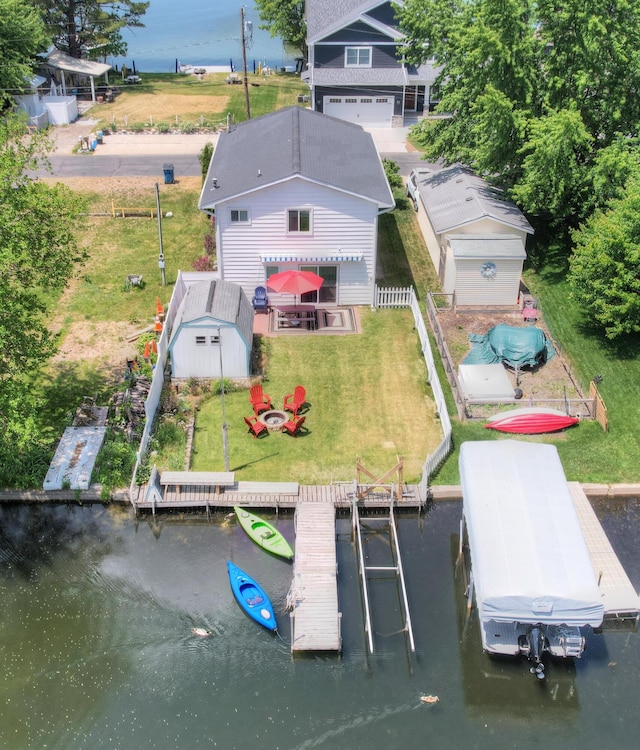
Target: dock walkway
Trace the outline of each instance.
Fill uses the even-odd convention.
[[[341,614],[338,609],[337,572],[337,563],[335,533],[335,510],[332,502],[306,502],[302,501],[297,504],[295,518],[296,540],[295,544],[294,575],[288,599],[291,610],[292,651],[341,651]]]
[[[605,613],[605,619],[619,617],[636,617],[640,611],[640,599],[610,543],[584,491],[578,482],[568,482],[569,488],[596,575],[603,598]]]

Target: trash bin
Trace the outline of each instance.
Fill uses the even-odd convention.
[[[97,133],[97,140],[98,144],[102,144],[103,142],[103,138],[104,134],[102,130],[99,130]]]
[[[166,162],[163,166],[164,178],[164,184],[174,184],[174,165]]]

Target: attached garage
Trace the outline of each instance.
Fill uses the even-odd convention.
[[[394,110],[394,97],[389,95],[380,97],[362,96],[327,96],[323,97],[323,112],[328,115],[363,126],[378,127],[390,127]]]

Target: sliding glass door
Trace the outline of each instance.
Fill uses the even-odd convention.
[[[301,297],[301,303],[326,304],[337,304],[337,284],[338,266],[322,266],[306,265],[299,268],[303,271],[310,271],[317,274],[323,278],[323,283],[319,290],[303,294]]]

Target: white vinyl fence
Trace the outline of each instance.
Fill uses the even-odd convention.
[[[432,389],[437,414],[442,424],[443,438],[436,450],[425,459],[423,466],[420,487],[424,497],[426,495],[430,477],[445,459],[451,450],[451,436],[452,428],[446,405],[444,394],[436,369],[435,362],[423,316],[413,287],[387,289],[376,287],[375,301],[376,307],[410,307],[413,313],[415,327],[419,337],[428,375],[428,381]]]

